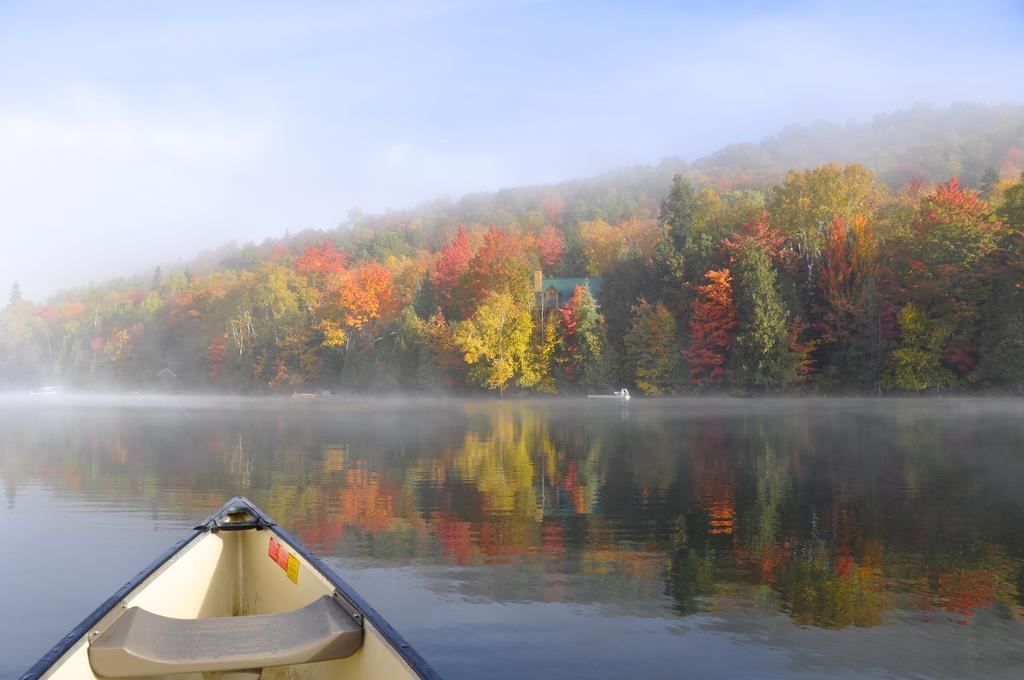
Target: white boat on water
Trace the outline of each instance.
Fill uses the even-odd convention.
[[[588,399],[611,399],[623,401],[629,401],[631,397],[628,389],[624,388],[623,389],[614,391],[612,394],[608,395],[588,395]]]
[[[36,389],[31,390],[29,394],[33,396],[46,396],[58,394],[61,392],[59,386],[53,385],[45,386]]]
[[[431,680],[439,677],[406,641],[345,582],[246,499],[236,496],[102,604],[24,674],[23,679],[86,680],[172,676],[181,680],[216,678],[223,680],[329,679],[364,680],[374,679]],[[68,566],[68,577],[73,577],[73,565]]]

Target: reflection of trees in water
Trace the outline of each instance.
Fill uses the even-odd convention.
[[[724,433],[721,421],[713,421],[701,429],[701,435],[695,439],[695,446],[691,454],[691,459],[694,500],[708,516],[708,524],[707,533],[715,535],[729,535],[733,534],[736,517],[736,479],[729,454],[724,445]]]
[[[773,573],[773,585],[781,595],[786,609],[798,623],[834,628],[849,626],[872,626],[881,622],[884,611],[891,606],[891,597],[882,588],[879,571],[863,564],[858,564],[852,556],[840,554],[824,543],[813,542],[792,547]]]
[[[37,480],[69,493],[98,492],[115,502],[143,504],[191,521],[235,493],[245,493],[318,551],[384,560],[515,566],[516,579],[492,565],[490,588],[512,599],[608,601],[665,590],[680,615],[705,610],[739,586],[764,592],[799,624],[828,627],[877,625],[890,607],[918,608],[924,621],[939,616],[964,623],[992,602],[1015,602],[1024,570],[1024,510],[1019,499],[1024,463],[1018,459],[1024,436],[1007,421],[957,423],[953,413],[938,418],[916,409],[868,414],[836,408],[779,413],[766,411],[680,418],[673,401],[637,409],[626,422],[591,409],[513,402],[455,407],[366,407],[356,411],[259,407],[253,410],[24,412],[0,416],[1,465],[9,505],[16,503],[18,485]]]
[[[669,558],[666,563],[667,587],[673,599],[675,612],[685,615],[700,611],[704,606],[704,600],[714,594],[717,579],[722,567],[720,560],[721,552],[709,539],[710,527],[703,513],[688,513],[676,520],[668,551]]]

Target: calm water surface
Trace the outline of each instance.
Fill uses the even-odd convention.
[[[322,555],[404,634],[445,678],[713,677],[1024,677],[1024,400],[636,400],[629,404],[577,401],[467,401],[241,400],[178,398],[0,398],[0,471],[5,497],[0,516],[5,559],[0,588],[4,609],[0,631],[0,677],[15,677],[128,578],[231,495],[245,494]]]

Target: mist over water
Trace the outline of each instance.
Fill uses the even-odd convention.
[[[0,396],[0,475],[4,489],[0,533],[20,557],[8,561],[2,595],[17,628],[0,639],[0,676],[18,675],[115,589],[231,495],[245,494],[339,571],[446,677],[679,677],[801,676],[812,677],[1019,677],[1024,664],[1024,520],[1023,401],[1007,399],[685,399],[612,403],[581,400],[295,399],[170,396]]]

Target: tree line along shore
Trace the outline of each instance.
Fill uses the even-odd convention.
[[[927,155],[918,144],[872,165],[832,163],[782,174],[778,162],[801,159],[777,149],[808,147],[793,130],[758,147],[732,147],[691,165],[676,161],[547,186],[510,189],[373,216],[353,211],[344,225],[204,254],[181,268],[59,294],[44,304],[23,300],[17,283],[0,315],[0,390],[46,385],[143,390],[158,387],[224,392],[413,391],[579,394],[626,386],[647,395],[713,391],[744,393],[776,392],[913,393],[955,390],[1021,392],[1024,377],[1024,140],[1013,141],[1024,121],[1024,109],[970,109],[1000,133],[976,139],[964,133],[954,154],[945,135]],[[883,154],[870,139],[892,137],[892,125],[908,122],[898,116],[878,120],[869,131],[836,130]],[[944,171],[952,166],[971,178],[973,186]],[[909,156],[939,159],[924,165],[903,162]]]
[[[619,220],[569,218],[563,198],[553,193],[515,223],[464,223],[428,230],[414,220],[394,226],[315,233],[240,252],[221,267],[200,275],[156,272],[148,286],[102,286],[40,305],[23,300],[15,286],[0,321],[4,381],[9,385],[51,383],[146,388],[165,367],[186,387],[238,391],[383,390],[505,390],[571,394],[627,385],[649,395],[705,390],[921,391],[992,388],[1020,390],[1024,373],[1024,178],[991,182],[980,190],[963,187],[955,177],[928,187],[917,181],[890,192],[862,165],[828,165],[789,175],[766,191],[717,191],[676,174],[661,204],[641,206]],[[556,274],[579,276],[580,284],[554,298],[545,284]]]

